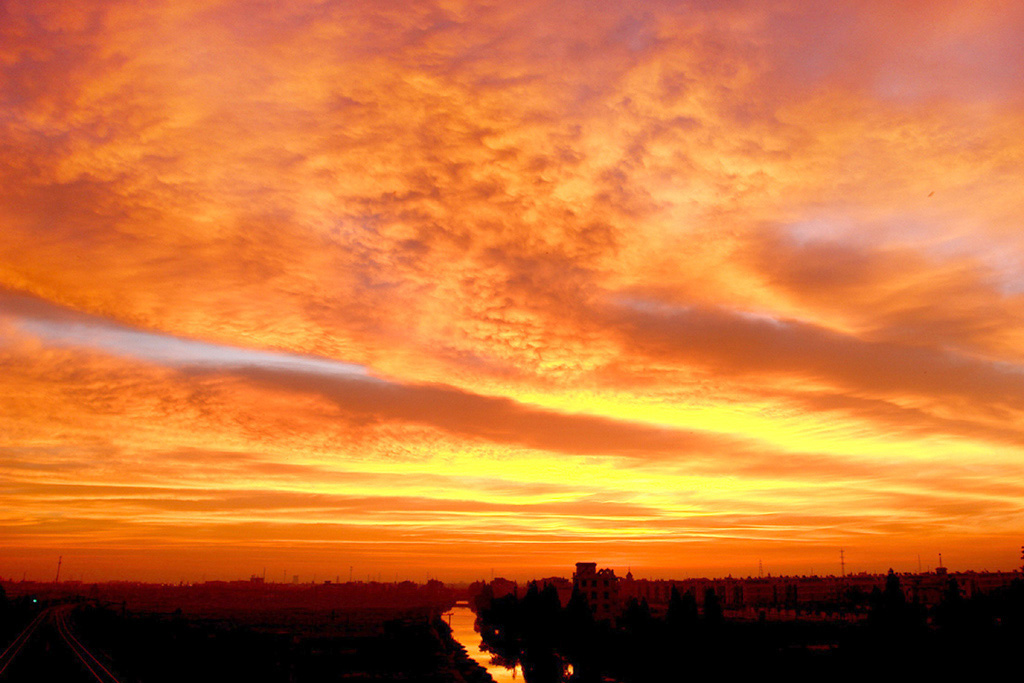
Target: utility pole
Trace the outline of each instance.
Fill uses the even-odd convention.
[[[841,548],[840,552],[841,564],[841,577],[845,577],[845,564],[844,549]]]
[[[62,556],[59,556],[56,575],[55,579],[55,583],[59,583],[60,570],[62,561]]]

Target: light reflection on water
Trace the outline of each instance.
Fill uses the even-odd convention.
[[[490,664],[491,654],[480,650],[481,640],[480,635],[473,629],[476,616],[469,607],[462,604],[457,604],[450,613],[450,623],[453,637],[466,648],[468,655],[486,669],[496,683],[523,683],[523,676],[521,668],[517,665],[516,669],[511,670],[499,665]]]

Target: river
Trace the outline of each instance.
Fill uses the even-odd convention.
[[[491,655],[480,649],[481,641],[480,635],[474,629],[476,616],[466,603],[459,601],[450,613],[450,625],[454,639],[465,647],[470,657],[484,667],[496,683],[523,683],[522,669],[518,666],[513,670],[490,663]]]

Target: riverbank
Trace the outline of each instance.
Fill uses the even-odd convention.
[[[444,621],[438,621],[435,626],[438,636],[442,643],[445,654],[449,658],[450,669],[455,676],[454,680],[458,683],[496,683],[484,667],[472,658],[469,654],[466,647],[455,638],[453,631]]]

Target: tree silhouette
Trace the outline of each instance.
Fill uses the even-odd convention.
[[[886,577],[885,588],[882,595],[883,603],[888,610],[897,611],[906,605],[906,599],[901,586],[899,576],[890,568]]]
[[[520,663],[522,652],[522,632],[518,599],[514,592],[499,598],[495,598],[480,612],[478,621],[482,642],[481,648],[492,654],[492,662],[511,669]]]
[[[652,619],[649,606],[645,599],[639,601],[634,597],[630,597],[622,614],[617,621],[618,626],[634,634],[643,634],[649,629]]]
[[[874,630],[877,636],[883,640],[888,648],[907,647],[910,642],[921,640],[926,623],[924,609],[918,603],[908,604],[898,576],[891,568],[886,576],[885,587],[880,593],[876,588],[872,591],[869,624]]]
[[[696,600],[692,592],[688,591],[682,596],[674,585],[671,590],[669,605],[666,615],[666,623],[671,630],[678,632],[688,632],[694,629],[698,621],[698,610]]]
[[[556,683],[562,679],[566,665],[556,651],[558,644],[558,625],[561,608],[556,589],[550,584],[541,592],[536,582],[530,582],[526,594],[520,604],[521,644],[521,661],[524,671],[524,676],[532,683]]]
[[[482,582],[475,582],[469,586],[469,592],[471,596],[471,602],[473,610],[478,616],[490,605],[494,598],[494,594],[493,589],[490,584]]]
[[[569,601],[562,612],[561,645],[563,653],[572,664],[574,671],[572,680],[587,683],[600,680],[600,674],[602,658],[601,654],[600,631],[586,598],[583,593],[574,588]]]
[[[704,620],[707,625],[712,626],[716,626],[723,622],[723,613],[719,598],[712,587],[705,590],[704,599]]]

